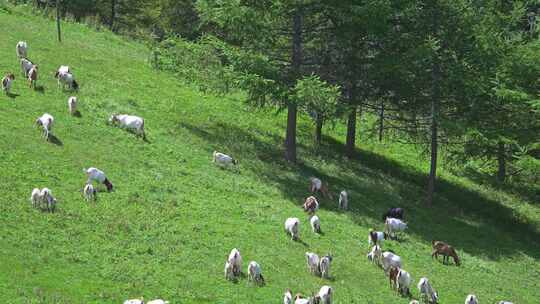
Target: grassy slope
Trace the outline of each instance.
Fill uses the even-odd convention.
[[[119,303],[130,296],[162,297],[177,303],[278,303],[285,288],[308,294],[324,284],[331,284],[336,292],[336,303],[408,303],[390,292],[382,271],[368,263],[366,237],[369,227],[383,228],[378,217],[388,206],[404,206],[408,211],[409,230],[402,242],[387,242],[385,246],[396,251],[415,280],[426,274],[439,291],[442,303],[462,303],[467,293],[475,292],[484,304],[505,298],[518,303],[538,303],[539,257],[539,206],[443,173],[446,178],[441,184],[436,207],[430,210],[421,209],[425,177],[417,153],[407,148],[369,144],[359,139],[364,147],[357,160],[350,162],[335,156],[336,145],[325,146],[316,157],[309,148],[309,123],[303,119],[300,124],[302,165],[290,167],[279,161],[284,118],[246,109],[239,96],[216,97],[204,95],[180,84],[170,75],[153,71],[145,64],[146,52],[144,47],[107,33],[97,33],[81,25],[64,24],[64,44],[60,49],[56,44],[54,23],[40,18],[10,14],[0,10],[0,28],[21,24],[0,35],[0,72],[19,71],[13,48],[19,39],[29,42],[29,57],[39,64],[41,92],[29,91],[24,80],[17,77],[13,92],[20,95],[13,99],[0,96],[0,167],[2,171],[0,217],[0,301],[12,303]],[[325,235],[317,236],[309,232],[309,225],[299,206],[306,195],[308,177],[314,175],[329,179],[335,190],[351,189],[352,211],[345,213],[337,212],[335,202],[323,201],[320,215]],[[224,281],[222,271],[225,257],[233,246],[240,249],[246,262],[256,259],[262,266],[268,284],[262,288],[251,287],[244,278],[237,285]],[[113,193],[100,195],[98,204],[86,204],[79,193],[84,181],[82,167],[96,166],[105,170],[118,189]],[[70,64],[82,86],[79,95],[82,118],[68,116],[66,102],[69,94],[56,89],[53,71],[61,64]],[[145,117],[150,143],[144,143],[128,133],[104,124],[112,111],[130,112]],[[304,254],[307,250],[334,254],[333,280],[325,281],[309,275],[305,269]],[[450,267],[431,260],[429,243],[432,238],[443,239],[455,245],[464,259],[462,267]],[[31,209],[28,199],[32,187],[50,187],[59,200],[59,211],[54,215]],[[44,143],[32,125],[34,118],[47,111],[57,119],[53,131],[63,145]],[[210,163],[210,154],[215,149],[231,153],[241,160],[240,172],[221,171]],[[292,215],[302,219],[301,236],[304,243],[293,243],[282,232],[282,222]]]

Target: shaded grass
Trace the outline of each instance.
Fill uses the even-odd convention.
[[[40,65],[40,84],[46,89],[41,93],[28,89],[25,82],[17,80],[12,91],[18,98],[0,97],[0,120],[10,127],[0,127],[0,165],[4,174],[0,189],[2,200],[0,207],[0,300],[11,303],[117,303],[132,297],[163,297],[175,303],[265,303],[279,301],[285,288],[309,294],[325,283],[334,286],[336,303],[409,303],[391,292],[381,271],[366,261],[368,228],[382,229],[381,215],[389,206],[404,206],[410,229],[398,242],[388,241],[385,246],[402,256],[405,268],[417,280],[426,274],[441,294],[442,303],[460,303],[472,291],[486,304],[507,298],[517,303],[533,303],[537,294],[539,245],[538,240],[539,208],[533,203],[443,172],[433,209],[424,209],[425,159],[412,147],[373,143],[358,136],[362,147],[354,161],[342,157],[341,143],[333,138],[343,132],[342,126],[329,131],[322,148],[311,149],[311,123],[302,117],[299,122],[299,165],[282,162],[282,142],[285,117],[254,110],[243,104],[243,94],[218,97],[199,93],[166,73],[153,71],[146,65],[146,48],[105,32],[95,32],[81,25],[64,24],[65,43],[57,47],[53,22],[26,15],[24,25],[0,36],[0,71],[19,71],[13,48],[18,40],[28,41],[31,58]],[[315,175],[329,181],[333,192],[348,189],[351,199],[349,212],[338,211],[336,201],[322,200],[320,214],[324,235],[314,235],[300,206],[307,195],[308,179]],[[261,263],[267,284],[257,288],[242,278],[236,285],[223,280],[223,263],[232,247],[240,248],[246,264],[252,259]],[[105,170],[117,189],[111,193],[100,192],[98,202],[86,203],[80,193],[85,181],[82,169],[92,166]],[[144,116],[149,142],[144,142],[133,134],[106,124],[111,112],[124,112]],[[456,246],[463,257],[463,267],[446,266],[430,259],[430,241],[434,238],[445,240]],[[334,255],[331,281],[310,276],[305,268],[304,254],[307,250]],[[59,201],[55,215],[31,209],[28,198],[33,187],[50,187]],[[75,93],[57,89],[53,71],[64,63],[71,66],[82,88]],[[54,133],[63,145],[50,144],[39,138],[39,131],[32,128],[34,119],[47,111],[55,117]],[[210,163],[212,150],[227,152],[240,160],[239,170],[221,170]],[[293,216],[301,218],[301,242],[291,242],[283,231],[283,220]],[[69,115],[66,101],[70,95],[78,96],[81,118]],[[0,25],[6,28],[23,17],[0,11]]]

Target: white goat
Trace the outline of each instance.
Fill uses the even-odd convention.
[[[340,192],[339,201],[339,208],[344,210],[348,209],[348,195],[347,191],[344,190]]]
[[[104,172],[96,168],[92,167],[91,167],[87,169],[83,169],[83,173],[84,171],[87,176],[87,179],[86,184],[91,184],[93,180],[103,184],[104,184],[109,192],[113,190],[113,184],[109,181]]]
[[[23,72],[24,77],[28,77],[29,72],[32,68],[34,64],[29,60],[25,58],[22,58],[20,61],[21,68],[22,74]]]
[[[325,197],[332,199],[332,196],[328,188],[328,183],[323,183],[319,178],[313,177],[311,178],[310,179],[310,192],[312,193],[319,192]]]
[[[53,116],[47,113],[44,113],[41,117],[37,118],[35,122],[36,126],[41,126],[43,131],[42,136],[48,140],[51,132],[54,121],[54,120]]]
[[[214,151],[213,154],[213,159],[212,161],[217,164],[223,166],[235,165],[237,164],[237,160],[226,154],[220,152]]]
[[[233,266],[234,265],[228,262],[230,261],[226,261],[225,264],[224,271],[225,275],[225,279],[228,280],[234,280]]]
[[[307,266],[310,273],[318,276],[319,274],[320,276],[320,271],[319,266],[320,260],[318,255],[312,252],[306,252],[305,254]]]
[[[512,302],[506,301],[502,301],[498,302],[498,304],[514,304]]]
[[[315,215],[311,217],[310,222],[313,232],[318,233],[322,232],[321,231],[320,220],[318,216],[316,215]]]
[[[68,105],[69,113],[72,115],[76,114],[77,110],[77,105],[78,101],[77,97],[73,96],[72,96],[68,98]]]
[[[323,285],[319,291],[318,295],[320,298],[322,304],[331,304],[332,302],[333,291],[332,287],[325,285],[324,287]]]
[[[43,202],[46,203],[47,209],[48,211],[53,212],[55,211],[56,204],[57,200],[53,197],[51,190],[47,188],[43,188],[41,191],[40,195],[42,199]]]
[[[402,267],[401,262],[401,258],[397,255],[391,252],[387,251],[382,253],[382,263],[383,269],[385,272],[385,274],[387,274],[391,267],[401,268]]]
[[[377,265],[380,265],[381,263],[382,255],[382,251],[380,246],[378,245],[374,245],[371,250],[369,254],[367,255],[368,259],[369,260]]]
[[[26,58],[27,56],[28,45],[27,44],[25,41],[19,41],[16,46],[16,53],[18,58]]]
[[[283,304],[292,304],[293,299],[292,298],[292,293],[290,289],[287,289],[284,294],[283,300]]]
[[[420,304],[420,302],[416,300],[412,300],[408,303],[411,304]]]
[[[438,295],[434,288],[431,285],[426,277],[422,277],[419,282],[417,286],[418,289],[421,297],[425,303],[433,303],[433,304],[437,303],[438,299]]]
[[[118,124],[122,128],[130,129],[136,132],[140,136],[144,139],[146,139],[144,127],[144,119],[140,117],[136,116],[129,115],[123,114],[114,114],[109,118],[109,122],[113,124]]]
[[[30,200],[34,208],[39,206],[42,202],[43,201],[41,195],[41,190],[37,188],[34,188],[31,194]]]
[[[55,78],[56,76],[58,82],[58,86],[62,86],[63,90],[67,87],[75,91],[79,89],[79,85],[77,81],[75,79],[73,74],[68,72],[61,72],[63,73],[58,72],[55,74]]]
[[[410,274],[406,271],[402,269],[400,269],[397,275],[397,280],[396,278],[398,292],[403,295],[410,295],[410,287],[412,283],[412,278]]]
[[[232,268],[233,273],[235,276],[240,275],[241,271],[242,263],[242,257],[238,249],[237,248],[233,248],[230,253],[227,262],[231,264],[233,269]]]
[[[2,90],[4,91],[6,95],[10,93],[9,92],[12,86],[13,80],[14,82],[15,77],[13,73],[8,73],[2,78],[1,83]]]
[[[248,270],[248,281],[253,281],[257,284],[264,284],[264,278],[262,275],[262,271],[261,267],[257,262],[253,261],[251,261],[248,265],[247,272]]]
[[[87,183],[83,189],[83,191],[84,197],[86,201],[95,200],[96,198],[97,192],[91,183]]]
[[[298,240],[299,238],[299,228],[300,222],[298,218],[287,218],[285,222],[285,231],[289,234],[291,235],[291,240]]]
[[[57,71],[57,74],[70,73],[71,73],[69,67],[70,66],[66,66],[62,65],[62,67],[61,65]]]
[[[152,300],[146,303],[147,304],[169,304],[169,301],[167,301],[160,299],[154,299],[156,300]]]
[[[396,232],[401,232],[407,229],[407,224],[401,220],[396,218],[387,218],[385,222],[385,226],[384,231],[386,233],[390,236],[395,238],[396,236]]]
[[[319,268],[321,275],[322,278],[329,278],[330,276],[330,269],[331,263],[333,259],[332,256],[328,255],[321,258],[319,264]]]
[[[141,299],[132,299],[124,301],[124,303],[122,304],[145,304],[143,297],[139,298]]]
[[[478,300],[476,296],[472,294],[470,294],[466,297],[465,302],[465,304],[478,304]]]
[[[384,232],[370,230],[368,236],[368,244],[370,247],[377,244],[382,246],[384,242],[384,241],[387,237],[387,234]]]

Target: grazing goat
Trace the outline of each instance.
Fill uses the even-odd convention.
[[[402,267],[401,262],[401,258],[397,255],[391,252],[387,251],[382,253],[382,263],[383,269],[387,275],[391,267],[401,268]]]
[[[373,263],[380,266],[381,265],[382,253],[381,247],[378,245],[374,245],[371,250],[370,253],[369,252],[367,256],[369,261],[370,260]]]
[[[443,255],[443,264],[448,264],[449,262],[450,255],[453,259],[456,266],[460,266],[460,260],[454,248],[446,243],[441,241],[437,241],[433,240],[432,243],[432,258],[438,258],[439,254]]]
[[[34,188],[31,194],[30,200],[32,204],[32,205],[35,209],[37,207],[42,203],[41,190],[37,188]]]
[[[56,207],[57,200],[53,197],[51,190],[47,188],[43,188],[41,191],[40,195],[43,203],[45,203],[47,208],[47,211],[52,212],[54,212]]]
[[[287,289],[284,294],[283,300],[283,304],[292,304],[293,299],[292,298],[292,293],[290,289]]]
[[[368,245],[370,246],[377,245],[377,244],[382,246],[384,241],[384,240],[388,238],[388,234],[384,232],[374,231],[372,228],[369,232],[368,237]]]
[[[122,304],[145,304],[144,299],[142,296],[140,299],[133,299],[127,300]]]
[[[6,95],[10,93],[9,92],[12,86],[13,80],[14,82],[15,77],[13,73],[7,73],[2,79],[1,83],[2,89],[5,93]]]
[[[235,276],[237,276],[241,274],[242,261],[242,257],[238,249],[237,248],[233,248],[230,253],[227,260],[232,266],[232,271]]]
[[[472,294],[470,294],[466,297],[465,302],[465,304],[478,304],[478,300],[476,296]]]
[[[400,268],[391,266],[390,269],[389,274],[389,278],[390,288],[393,289],[397,289],[397,276],[399,272]]]
[[[319,204],[317,200],[314,196],[309,196],[305,201],[303,205],[303,210],[309,214],[314,214],[317,209],[318,211],[319,205]]]
[[[216,163],[218,165],[223,166],[236,165],[238,164],[237,160],[226,154],[220,152],[214,151],[213,153],[213,157],[212,162]]]
[[[318,255],[312,252],[306,252],[305,254],[307,266],[310,273],[317,276],[320,275],[320,267],[319,269],[320,260]]]
[[[319,217],[316,215],[315,215],[311,217],[310,222],[312,229],[314,233],[321,233],[321,226]]]
[[[144,127],[144,119],[140,117],[136,116],[129,115],[123,114],[114,114],[109,118],[109,122],[114,125],[117,124],[122,128],[130,129],[136,132],[140,136],[144,139],[146,139]]]
[[[77,97],[73,96],[72,96],[68,98],[68,106],[69,112],[71,115],[75,115],[77,111]]]
[[[38,77],[38,67],[37,65],[33,65],[31,69],[30,69],[28,73],[28,77],[29,87],[32,88],[36,88],[36,84]]]
[[[408,303],[411,304],[420,304],[420,302],[416,300],[412,300]]]
[[[28,47],[26,42],[24,41],[19,41],[16,46],[16,53],[18,58],[25,58],[27,57],[27,53]]]
[[[339,201],[339,208],[343,210],[349,209],[348,208],[348,195],[347,191],[344,190],[340,192]]]
[[[54,121],[54,120],[53,116],[45,112],[42,116],[36,119],[35,124],[37,126],[41,126],[42,130],[42,137],[43,137],[47,140],[49,140],[49,138],[52,128]]]
[[[59,74],[66,73],[71,73],[70,68],[69,70],[69,66],[65,66],[64,65],[60,66],[55,75],[56,79],[59,75]]]
[[[152,300],[146,303],[147,304],[169,304],[169,301],[167,301],[160,299],[154,299],[156,300]]]
[[[407,224],[401,220],[396,218],[387,218],[385,222],[384,231],[388,236],[392,238],[397,239],[396,232],[401,232],[407,229]]]
[[[383,214],[382,219],[384,221],[386,221],[386,218],[395,218],[399,219],[404,220],[404,210],[401,208],[390,208],[387,212]]]
[[[320,192],[323,196],[327,198],[332,199],[332,195],[329,191],[329,187],[328,183],[324,183],[318,178],[312,177],[310,180],[310,189],[311,193]]]
[[[22,58],[20,61],[21,66],[21,70],[24,77],[28,77],[29,72],[32,68],[34,65],[31,61],[25,58]]]
[[[323,285],[319,291],[318,296],[320,297],[321,303],[322,304],[331,304],[332,302],[333,291],[332,287],[325,285],[324,287]]]
[[[438,299],[438,295],[434,288],[431,285],[426,277],[422,277],[419,282],[417,286],[418,289],[421,297],[425,304],[426,303],[433,303],[433,304],[437,303]]]
[[[97,192],[91,183],[87,183],[83,189],[83,192],[85,200],[88,201],[95,200],[97,196]]]
[[[298,240],[299,238],[299,228],[300,222],[298,218],[288,218],[285,222],[285,231],[289,234],[291,235],[291,240]]]
[[[330,278],[330,269],[331,263],[333,259],[332,256],[328,255],[321,258],[319,264],[319,270],[322,278]]]
[[[109,192],[113,190],[113,184],[109,181],[104,172],[96,168],[92,167],[91,167],[87,169],[83,169],[83,173],[84,171],[87,176],[87,179],[86,184],[91,184],[93,180],[103,184],[104,184]]]
[[[397,286],[398,292],[402,295],[406,296],[410,296],[411,295],[410,290],[410,286],[412,283],[412,278],[410,274],[406,271],[402,269],[399,269],[399,271],[397,275]]]
[[[55,74],[55,78],[57,78],[58,84],[58,86],[62,86],[63,89],[67,88],[66,87],[66,86],[71,89],[76,91],[79,89],[79,85],[75,79],[73,74],[69,72],[56,72]]]
[[[305,298],[299,293],[295,295],[295,300],[294,304],[319,304],[320,302],[320,298],[318,295],[313,297]]]
[[[229,261],[226,261],[225,264],[224,271],[225,275],[225,279],[228,280],[234,280],[233,264],[229,263]]]
[[[257,284],[261,284],[264,285],[264,278],[262,275],[262,270],[260,265],[256,262],[255,261],[251,261],[248,266],[247,273],[248,271],[248,281],[253,281]]]

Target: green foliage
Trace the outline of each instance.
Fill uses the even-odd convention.
[[[323,122],[336,116],[337,109],[340,96],[340,88],[336,86],[332,86],[321,80],[318,76],[313,75],[299,80],[293,90],[293,95],[291,98],[294,102],[307,112],[314,121],[323,121]]]

